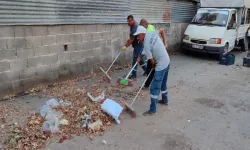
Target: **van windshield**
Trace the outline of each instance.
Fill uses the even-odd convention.
[[[218,26],[225,27],[227,24],[229,13],[229,12],[225,10],[226,11],[222,10],[199,10],[192,21],[191,24],[207,25]]]

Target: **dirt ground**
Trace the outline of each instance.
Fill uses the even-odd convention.
[[[242,67],[242,57],[247,54],[238,52],[235,65],[229,66],[219,65],[217,60],[213,57],[205,55],[186,56],[181,54],[171,58],[171,65],[168,82],[169,100],[169,106],[159,106],[157,115],[148,117],[143,116],[142,113],[149,109],[150,102],[149,95],[149,91],[143,91],[143,95],[140,96],[133,106],[137,114],[137,118],[131,118],[125,111],[120,118],[121,122],[120,126],[114,123],[110,129],[102,136],[97,137],[93,140],[83,136],[74,138],[63,143],[54,143],[49,145],[45,150],[69,150],[121,150],[125,149],[158,150],[219,150],[223,149],[228,150],[250,150],[250,126],[249,122],[250,108],[250,68]],[[0,104],[8,105],[10,104],[21,108],[16,109],[26,113],[30,110],[37,110],[49,98],[41,98],[33,96],[25,96],[14,100],[2,102]],[[130,102],[134,96],[127,93],[135,91],[142,82],[145,77],[141,76],[142,72],[139,72],[138,78],[135,82],[135,86],[131,88],[122,89],[110,95],[109,98],[117,101],[121,103],[126,102]],[[125,69],[112,76],[112,84],[115,84],[117,78],[124,76],[129,69]],[[78,82],[79,87],[93,83],[95,79],[91,80]],[[102,84],[99,88],[107,89],[110,84]],[[102,144],[104,139],[107,144]],[[18,111],[13,117],[19,113]]]

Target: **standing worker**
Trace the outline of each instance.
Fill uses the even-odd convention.
[[[143,42],[145,54],[148,60],[149,61],[150,61],[152,65],[155,70],[155,72],[153,80],[150,86],[150,92],[151,102],[150,109],[142,114],[146,116],[156,114],[156,111],[157,103],[165,105],[168,105],[168,100],[167,81],[169,69],[170,59],[168,54],[162,41],[159,36],[156,32],[153,32],[147,33],[147,29],[142,26],[139,26],[134,34],[135,35],[137,35],[138,41]],[[160,95],[160,91],[162,94],[162,100],[158,101],[158,96]]]
[[[157,32],[161,37],[163,41],[165,48],[167,48],[167,40],[165,32],[163,29],[161,29],[158,31],[156,31],[154,26],[153,25],[149,25],[146,19],[141,19],[140,24],[142,26],[147,29],[147,33],[153,32]],[[147,89],[150,85],[151,81],[152,82],[154,75],[155,70],[153,70],[146,82],[144,86],[144,89]],[[152,65],[150,61],[148,61],[147,66],[147,72],[146,70],[145,75],[147,75],[150,71],[152,69]],[[143,51],[141,57],[140,55],[137,60],[139,63],[140,59],[144,56],[144,51]]]
[[[249,26],[247,31],[247,35],[248,45],[248,52],[247,57],[250,57],[250,26]]]
[[[138,41],[136,36],[134,34],[136,31],[138,27],[138,24],[134,21],[134,17],[131,15],[130,14],[127,18],[128,25],[130,26],[130,38],[128,39],[126,44],[122,48],[122,50],[126,50],[132,43],[132,47],[134,48],[133,55],[133,59],[132,66],[134,66],[134,65],[137,61],[138,56],[140,56],[143,50],[143,43]],[[141,59],[139,63],[142,67],[142,68],[145,72],[147,68],[147,65],[144,59]],[[136,78],[137,72],[137,65],[132,72],[132,75],[128,78],[132,79]]]

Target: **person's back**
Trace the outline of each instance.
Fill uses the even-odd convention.
[[[156,32],[150,32],[146,34],[144,44],[145,49],[150,49],[151,53],[152,53],[152,57],[155,59],[157,64],[155,69],[157,70],[155,71],[159,71],[164,69],[167,68],[170,62],[170,59],[168,54],[162,41],[159,36]]]

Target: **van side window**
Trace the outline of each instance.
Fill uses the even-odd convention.
[[[231,17],[230,21],[228,25],[228,26],[231,30],[233,28],[233,24],[236,23],[236,13],[233,13]]]
[[[246,19],[246,24],[250,24],[250,9],[247,10]]]

